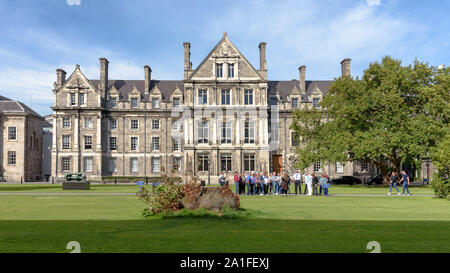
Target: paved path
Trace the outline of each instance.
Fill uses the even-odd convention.
[[[57,193],[53,193],[29,192],[25,193],[21,192],[0,192],[0,195],[56,195],[56,196],[60,195],[64,196],[65,195],[89,195],[96,196],[94,195],[113,196],[134,196],[137,194],[135,193],[100,193],[78,192],[73,192]],[[329,194],[329,197],[337,196],[342,197],[384,197],[389,195],[383,194]],[[414,194],[410,196],[428,197],[432,197],[435,195],[429,194]],[[402,196],[398,196],[394,194],[390,196],[393,197],[404,197]],[[288,194],[292,196],[296,194]],[[304,195],[300,195],[301,197],[306,196]],[[278,196],[282,196],[284,195],[280,195]]]

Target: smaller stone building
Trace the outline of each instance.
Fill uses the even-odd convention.
[[[29,107],[21,102],[9,99],[0,95],[0,181],[15,182],[42,181],[42,143],[44,118]]]

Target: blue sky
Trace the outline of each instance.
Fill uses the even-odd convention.
[[[169,1],[127,0],[0,0],[0,94],[26,103],[43,115],[50,113],[53,100],[52,85],[56,78],[55,68],[63,68],[70,74],[78,63],[88,78],[99,78],[99,57],[106,57],[110,62],[110,79],[143,79],[144,73],[143,67],[146,63],[152,67],[152,79],[183,79],[183,41],[191,42],[191,59],[195,68],[222,37],[223,32],[227,32],[230,39],[255,67],[259,66],[258,44],[262,41],[267,42],[268,76],[270,80],[288,80],[298,78],[298,66],[307,65],[306,76],[308,80],[328,80],[340,75],[340,61],[347,57],[352,58],[352,74],[360,76],[369,63],[380,59],[385,55],[390,55],[408,64],[417,58],[433,65],[449,64],[450,56],[450,1],[438,0],[289,0],[285,1],[247,0],[214,1],[210,0]]]

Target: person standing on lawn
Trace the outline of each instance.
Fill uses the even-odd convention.
[[[397,191],[397,195],[400,195],[400,192],[398,188],[397,187],[397,183],[398,179],[397,174],[396,172],[392,172],[391,176],[390,187],[388,194],[389,195],[391,195],[392,190],[393,186]]]
[[[269,191],[269,186],[270,180],[267,172],[265,172],[264,175],[264,195],[267,195]]]
[[[233,181],[234,180],[235,188],[235,192],[236,196],[238,194],[240,194],[240,184],[239,182],[240,178],[237,172],[234,173]]]
[[[281,184],[281,194],[285,195],[286,193],[287,195],[289,185],[288,176],[285,172],[283,176],[282,175]]]
[[[400,181],[398,182],[402,183],[403,181],[403,197],[405,194],[405,188],[407,192],[407,196],[410,196],[409,187],[410,180],[409,177],[405,171],[400,172],[402,173],[402,177]]]
[[[305,195],[306,193],[306,188],[307,190],[307,195],[312,195],[312,175],[309,174],[309,172],[306,172],[305,181],[306,185],[305,186]]]
[[[321,188],[319,195],[322,195],[322,191],[323,192],[325,196],[325,189],[324,187],[327,182],[327,180],[324,173],[322,173],[320,179],[319,177],[320,190]]]
[[[295,194],[298,195],[296,194],[301,194],[301,174],[299,170],[296,170],[296,173],[294,174],[294,178]]]
[[[312,173],[312,179],[313,195],[318,195],[318,187],[319,181],[316,175],[314,174],[316,173]]]
[[[218,181],[220,186],[223,187],[225,184],[225,177],[224,172],[221,172],[220,176],[219,177],[219,181]]]
[[[250,172],[246,178],[247,190],[247,195],[251,195],[252,193],[252,177]]]
[[[272,180],[273,186],[273,193],[274,195],[278,195],[279,193],[279,187],[278,180],[279,182],[279,177],[278,177],[276,172],[273,172]]]
[[[268,179],[269,179],[268,182],[268,194],[272,194],[273,188],[272,188],[273,186],[272,173],[270,173]]]

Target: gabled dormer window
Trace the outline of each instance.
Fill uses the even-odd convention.
[[[180,98],[173,98],[173,107],[176,108],[180,106]]]
[[[220,78],[223,77],[223,64],[216,64],[216,77]]]
[[[115,98],[110,98],[110,106],[111,108],[115,108],[117,105],[117,99]]]
[[[138,98],[131,98],[131,107],[134,108],[138,108]]]
[[[157,98],[152,98],[152,108],[156,109],[154,108],[159,108],[159,99]]]
[[[315,108],[319,108],[319,104],[320,100],[319,98],[313,98],[313,107]]]
[[[298,108],[298,98],[292,98],[292,108]]]

